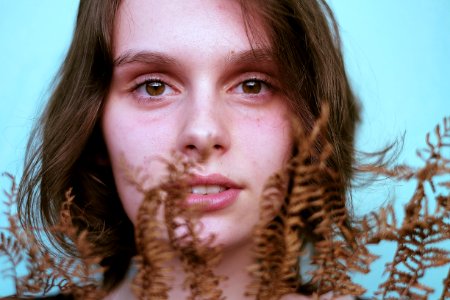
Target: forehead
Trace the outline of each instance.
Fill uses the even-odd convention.
[[[158,52],[170,49],[175,52],[182,52],[187,49],[198,50],[203,52],[208,51],[212,53],[225,49],[233,51],[240,51],[252,48],[256,42],[248,40],[256,35],[260,39],[259,44],[266,40],[266,36],[262,30],[262,26],[253,25],[251,31],[258,31],[257,35],[247,32],[240,4],[233,0],[167,0],[163,1],[157,0],[123,0],[120,6],[114,24],[114,56],[132,49],[139,50],[151,49]]]

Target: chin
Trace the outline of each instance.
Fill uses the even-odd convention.
[[[244,245],[252,243],[252,236],[254,224],[247,224],[241,220],[229,220],[211,216],[210,216],[200,218],[200,225],[199,227],[201,240],[207,242],[212,238],[213,239],[212,246],[218,246],[225,250],[243,246]]]

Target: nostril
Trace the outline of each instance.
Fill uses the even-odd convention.
[[[222,149],[222,146],[218,144],[215,144],[214,147],[215,150],[219,150]]]
[[[194,145],[190,144],[188,145],[186,145],[186,149],[189,150],[195,150],[196,148]]]

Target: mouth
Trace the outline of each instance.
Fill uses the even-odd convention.
[[[186,201],[186,205],[193,208],[198,211],[203,212],[211,212],[225,209],[235,203],[242,189],[242,187],[226,177],[220,174],[212,174],[204,176],[200,175],[195,175],[189,182],[190,188],[191,186],[190,194]]]
[[[217,185],[197,185],[191,187],[191,194],[202,195],[207,195],[220,193],[228,189],[230,189],[226,187]]]

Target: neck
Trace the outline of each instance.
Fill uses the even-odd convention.
[[[251,278],[246,268],[252,263],[251,243],[244,244],[230,249],[223,249],[221,260],[218,265],[213,269],[214,273],[220,276],[225,276],[227,279],[221,282],[220,287],[223,292],[223,296],[227,299],[234,299],[238,300],[251,299],[250,297],[245,297],[246,286],[250,283]],[[172,280],[168,283],[171,288],[168,299],[188,299],[191,291],[182,287],[185,279],[185,273],[179,259],[173,259],[170,264],[172,269]],[[132,270],[130,275],[106,298],[107,300],[124,299],[135,299],[131,289],[131,285],[135,271]]]

